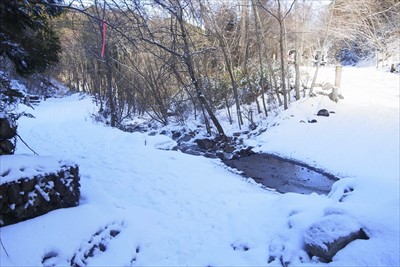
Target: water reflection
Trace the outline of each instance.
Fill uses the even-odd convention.
[[[320,194],[327,194],[331,189],[333,183],[338,180],[337,178],[332,175],[300,163],[285,159],[283,159],[273,155],[263,154],[257,154],[233,160],[224,161],[227,165],[243,172],[243,175],[251,178],[267,187],[272,188],[282,193],[293,192],[304,194],[309,194],[313,192]]]

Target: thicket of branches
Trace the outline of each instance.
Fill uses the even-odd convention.
[[[216,132],[224,136],[224,131],[219,122],[216,110],[225,109],[231,123],[235,123],[242,127],[246,122],[253,123],[251,114],[256,112],[267,116],[270,110],[281,105],[286,109],[289,103],[306,95],[306,77],[301,74],[299,66],[310,64],[315,50],[324,50],[330,44],[336,45],[338,52],[344,45],[367,39],[373,48],[381,48],[388,33],[398,33],[398,0],[333,1],[326,9],[325,15],[316,15],[310,11],[314,1],[252,0],[223,1],[203,0],[108,0],[100,1],[95,0],[91,6],[76,13],[76,8],[70,8],[56,23],[62,33],[63,59],[57,70],[60,78],[72,88],[94,94],[99,104],[101,114],[110,119],[111,126],[118,126],[126,116],[147,114],[165,126],[172,121],[183,123],[190,115],[203,121],[209,133]],[[106,49],[104,57],[100,55],[102,39],[102,19],[107,23]],[[287,57],[290,49],[297,51],[293,61]],[[350,7],[348,2],[360,4],[357,8]],[[354,31],[356,24],[359,31]]]
[[[338,60],[346,60],[346,57],[354,57],[350,59],[354,62],[369,56],[378,55],[379,59],[384,60],[393,55],[394,50],[398,49],[398,44],[400,33],[400,0],[359,0],[355,1],[335,0],[333,12],[334,23],[332,29],[330,30],[331,48]],[[389,47],[397,41],[397,46]]]

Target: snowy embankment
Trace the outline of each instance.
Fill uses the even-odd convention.
[[[266,151],[297,159],[325,169],[341,177],[329,196],[319,195],[278,194],[264,189],[227,170],[218,160],[186,155],[176,151],[164,151],[156,148],[173,146],[173,141],[164,136],[149,136],[138,133],[129,134],[93,123],[90,114],[96,110],[90,99],[81,99],[76,95],[60,99],[49,99],[34,110],[29,110],[36,118],[20,118],[19,133],[39,155],[71,160],[79,164],[81,176],[81,202],[79,207],[54,211],[40,217],[16,224],[0,228],[1,239],[9,255],[0,247],[0,265],[37,266],[41,265],[138,266],[264,266],[269,264],[275,266],[288,262],[296,266],[325,265],[307,257],[304,251],[304,234],[307,228],[318,220],[327,220],[335,214],[341,214],[364,229],[370,240],[356,240],[335,255],[331,266],[396,266],[400,264],[399,249],[399,76],[367,69],[346,68],[343,73],[342,92],[345,98],[336,105],[325,96],[302,100],[269,122],[272,126],[263,134],[247,142],[255,146],[257,151]],[[336,112],[329,117],[317,117],[318,124],[300,123],[314,116],[320,107]],[[16,154],[33,154],[23,144],[18,143]],[[329,77],[333,77],[330,69],[325,69]]]

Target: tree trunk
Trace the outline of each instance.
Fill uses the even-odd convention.
[[[325,45],[330,27],[333,16],[333,14],[335,6],[335,0],[333,0],[329,18],[328,22],[322,42],[321,47],[321,54],[318,58],[316,64],[316,69],[313,78],[310,90],[310,96],[314,95],[313,94],[313,89],[315,86],[316,81],[318,74],[319,69],[321,61],[322,55]]]
[[[112,86],[112,70],[111,63],[106,51],[105,56],[106,78],[106,84],[107,88],[106,89],[108,102],[108,106],[110,109],[110,126],[115,128],[116,124],[116,110]]]
[[[258,56],[260,72],[260,80],[261,94],[264,112],[266,117],[268,114],[265,98],[264,87],[265,89],[264,80],[264,71],[262,58],[262,53],[263,49],[261,37],[261,23],[257,7],[255,0],[252,0],[252,3],[254,15],[254,19],[256,31],[257,44],[258,48]],[[257,107],[259,112],[261,111],[259,105],[258,100],[257,103]]]
[[[239,129],[241,129],[241,125],[243,125],[243,121],[241,111],[239,98],[238,93],[238,88],[233,72],[232,66],[232,62],[229,57],[227,53],[224,41],[222,36],[219,36],[220,41],[219,39],[220,46],[222,50],[226,65],[229,75],[230,79],[236,107],[238,121]]]
[[[183,14],[180,12],[177,16],[181,32],[181,37],[184,43],[184,53],[183,58],[188,70],[191,81],[196,91],[197,96],[201,104],[203,105],[220,135],[226,137],[223,129],[207,101],[202,91],[195,73],[195,71],[192,57],[190,53],[190,47],[186,29],[184,25],[183,18]]]
[[[295,39],[295,86],[296,100],[299,100],[300,98],[300,61],[300,52],[301,54],[300,47],[298,37],[298,30],[299,32],[298,25],[298,0],[295,0],[295,30],[296,34]]]
[[[203,116],[206,127],[206,128],[208,135],[211,135],[212,134],[210,124],[208,119],[204,110],[204,108],[202,105],[201,109]]]
[[[225,98],[225,104],[227,109],[229,121],[232,126],[233,123],[230,110],[229,104],[227,96]]]
[[[283,19],[279,21],[280,33],[280,47],[281,75],[281,85],[284,102],[284,110],[288,109],[288,100],[286,84],[286,80],[285,55],[284,51],[285,47],[285,35]],[[280,13],[280,8],[279,11]]]

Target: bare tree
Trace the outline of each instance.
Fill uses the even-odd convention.
[[[387,46],[394,40],[400,36],[400,1],[396,0],[362,0],[349,2],[341,0],[336,0],[336,4],[332,14],[336,25],[332,31],[334,39],[341,44],[341,46],[348,44],[348,47],[356,44],[360,51],[366,53],[373,50],[381,53],[385,58],[391,53]]]
[[[321,47],[321,51],[323,51],[325,47],[325,45],[327,41],[329,31],[331,27],[331,24],[333,16],[333,11],[335,7],[335,0],[332,1],[332,6],[330,12],[327,24],[325,29],[325,33],[322,40]],[[319,69],[321,64],[322,55],[317,58],[316,67],[312,82],[309,94],[310,94],[311,97],[313,94],[313,89],[315,86],[316,81],[318,74]]]
[[[173,116],[180,116],[180,121],[184,121],[185,110],[194,113],[196,120],[199,114],[203,116],[207,131],[211,134],[213,124],[217,133],[224,136],[224,131],[215,113],[216,109],[226,108],[229,119],[232,123],[231,108],[235,108],[240,129],[243,124],[243,117],[255,124],[252,104],[257,103],[257,110],[261,114],[261,106],[257,101],[262,99],[263,113],[268,116],[268,109],[274,107],[273,102],[277,102],[287,110],[290,92],[288,80],[289,74],[286,56],[286,43],[290,46],[295,45],[296,99],[300,99],[300,76],[299,65],[301,52],[314,49],[316,42],[310,37],[315,30],[299,26],[299,0],[284,1],[280,0],[241,0],[234,3],[230,2],[214,3],[197,0],[95,0],[96,5],[79,11],[82,16],[70,13],[75,28],[66,28],[64,38],[68,38],[65,44],[71,46],[64,56],[64,70],[62,74],[65,80],[78,89],[93,93],[100,106],[100,111],[111,120],[109,124],[117,126],[126,116],[146,113],[154,120],[165,125],[169,123]],[[101,32],[103,15],[108,29],[106,52],[103,59],[100,55]],[[393,7],[388,7],[384,10],[370,7],[374,11],[373,16],[392,14]],[[301,30],[309,32],[304,43],[296,37]],[[326,44],[327,36],[333,30],[326,30],[322,44]],[[295,15],[290,14],[294,6]],[[286,33],[295,31],[296,35]],[[302,21],[306,20],[303,12]],[[386,3],[393,0],[382,0]],[[303,11],[306,6],[303,0]]]
[[[209,33],[214,37],[215,37],[218,45],[221,50],[225,64],[226,70],[228,73],[234,97],[239,128],[243,125],[243,121],[241,112],[240,103],[238,92],[238,86],[234,72],[234,65],[232,57],[233,49],[236,49],[232,46],[237,43],[238,39],[236,38],[229,38],[232,33],[233,29],[229,30],[226,28],[229,23],[235,23],[230,20],[228,14],[224,12],[229,10],[220,9],[218,14],[220,17],[220,24],[218,24],[218,20],[209,16],[211,13],[211,11],[206,9],[204,5],[202,5],[202,13],[206,28]],[[228,19],[228,21],[225,20]]]
[[[252,0],[253,13],[254,19],[255,30],[257,43],[258,53],[257,52],[259,67],[260,78],[259,76],[260,81],[261,95],[264,113],[266,117],[268,114],[265,96],[265,91],[266,83],[264,71],[263,57],[264,43],[264,38],[262,38],[263,34],[262,29],[261,22],[258,10],[258,7],[256,3],[256,0]],[[266,63],[270,66],[269,62]],[[271,75],[273,75],[272,72]]]
[[[295,67],[295,86],[296,100],[300,100],[300,56],[302,52],[300,48],[301,46],[301,41],[299,37],[299,31],[298,20],[299,16],[298,15],[299,9],[298,4],[298,0],[295,0],[295,63],[294,61]]]
[[[282,4],[280,0],[276,0],[277,8],[276,12],[273,12],[266,4],[262,4],[260,0],[258,0],[259,6],[276,19],[279,25],[279,43],[280,47],[279,52],[280,50],[281,74],[281,83],[282,91],[284,98],[284,109],[288,109],[288,94],[286,84],[286,47],[285,40],[286,36],[285,31],[285,19],[292,9],[294,4],[296,0],[293,1],[286,12],[283,12]]]
[[[191,50],[192,45],[191,44],[189,31],[186,24],[185,17],[185,12],[190,6],[190,2],[175,0],[166,1],[158,0],[154,0],[155,5],[156,4],[165,11],[176,20],[177,24],[177,30],[180,31],[176,33],[175,38],[179,37],[182,42],[182,52],[180,53],[177,51],[167,47],[158,42],[154,39],[144,39],[148,42],[161,48],[182,59],[184,63],[187,68],[188,74],[193,85],[196,91],[197,96],[200,102],[207,112],[216,128],[220,136],[225,136],[223,129],[207,100],[203,92],[198,79],[193,61],[193,54]]]

